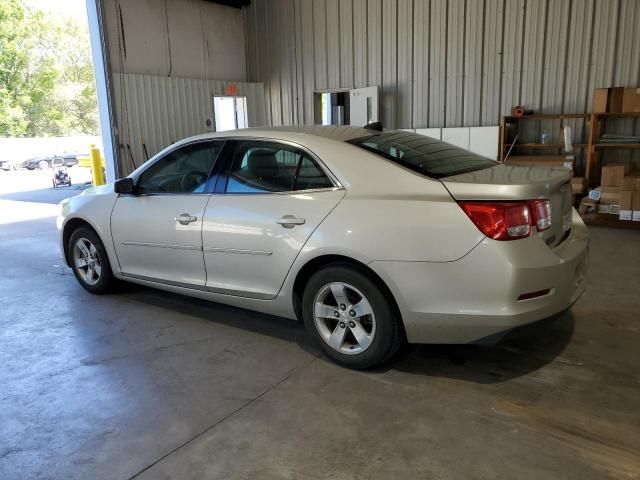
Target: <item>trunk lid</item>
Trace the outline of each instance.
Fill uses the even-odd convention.
[[[439,179],[455,200],[504,201],[510,201],[540,199],[548,199],[551,205],[552,226],[543,232],[535,232],[551,247],[558,245],[564,238],[571,225],[572,204],[571,181],[571,170],[561,167],[536,167],[514,166],[499,164],[490,168]]]

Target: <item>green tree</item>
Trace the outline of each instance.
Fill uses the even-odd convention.
[[[42,136],[76,134],[96,134],[98,129],[97,106],[90,48],[87,28],[72,19],[56,17],[27,7],[19,0],[0,0],[0,136]]]

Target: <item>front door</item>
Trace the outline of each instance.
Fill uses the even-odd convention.
[[[297,147],[286,144],[256,140],[239,140],[230,142],[225,152],[227,166],[206,209],[202,236],[208,288],[216,292],[253,298],[270,299],[277,295],[293,262],[311,234],[343,197],[344,193],[310,154]]]
[[[111,219],[112,236],[121,270],[127,276],[189,287],[204,287],[206,279],[202,249],[202,228],[204,212],[211,195],[211,185],[210,178],[217,156],[223,146],[223,141],[201,141],[177,148],[153,163],[135,179],[136,190],[134,195],[122,195],[116,200]]]

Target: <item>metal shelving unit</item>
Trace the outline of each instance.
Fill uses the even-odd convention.
[[[607,113],[592,113],[590,119],[590,126],[585,175],[588,186],[593,187],[597,186],[600,182],[601,170],[602,164],[599,151],[603,149],[640,149],[640,144],[608,143],[602,143],[600,139],[606,125],[606,120],[613,118],[626,118],[631,119],[640,118],[640,112],[621,112],[613,113],[609,112]]]

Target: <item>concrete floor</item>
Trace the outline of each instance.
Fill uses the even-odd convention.
[[[301,326],[293,322],[132,286],[113,296],[92,296],[81,289],[57,252],[53,217],[56,208],[41,201],[48,196],[40,191],[37,204],[0,195],[0,461],[0,478],[279,479],[307,478],[552,479],[640,478],[640,232],[592,228],[592,263],[586,294],[570,313],[548,325],[536,327],[494,348],[414,346],[396,363],[382,370],[364,373],[342,369],[326,361],[309,342]]]

